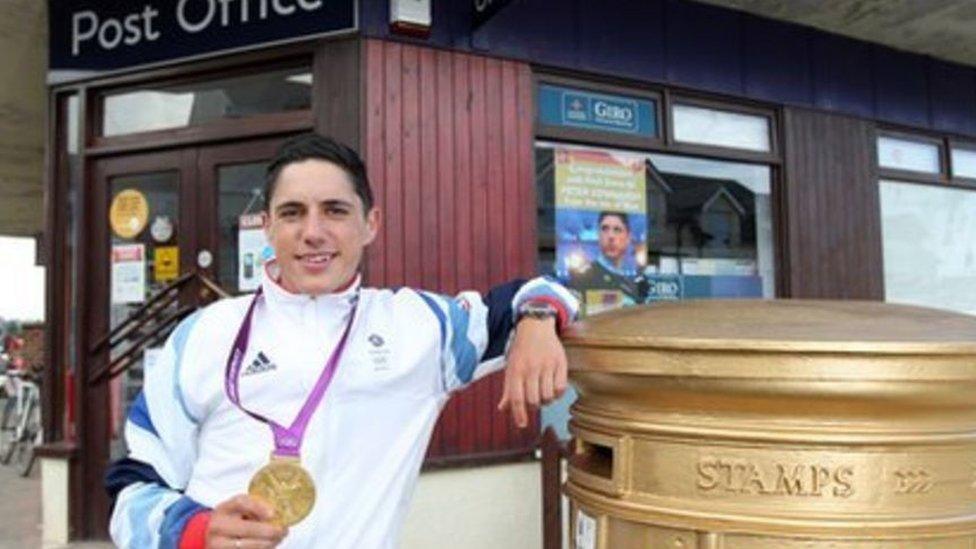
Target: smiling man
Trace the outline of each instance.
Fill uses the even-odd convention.
[[[586,311],[599,310],[643,302],[643,295],[639,285],[635,264],[628,255],[630,249],[632,236],[628,214],[623,212],[611,211],[602,211],[598,216],[598,235],[599,257],[579,268],[570,271],[569,286],[585,297],[586,307],[596,307]]]
[[[437,416],[451,394],[507,363],[504,394],[498,409],[508,409],[519,427],[528,425],[528,407],[556,399],[566,387],[566,359],[556,331],[575,316],[577,303],[564,288],[543,278],[507,283],[482,296],[470,291],[453,298],[412,289],[384,290],[361,287],[360,266],[365,248],[375,239],[380,222],[362,162],[352,149],[312,133],[286,142],[268,168],[265,231],[275,252],[258,293],[214,303],[181,323],[166,343],[159,360],[145,372],[145,389],[131,408],[125,430],[130,455],[111,466],[106,485],[115,502],[110,528],[113,540],[121,547],[271,547],[394,548]]]
[[[601,255],[598,259],[604,266],[621,274],[625,268],[624,262],[630,244],[631,234],[627,213],[603,211],[599,217],[599,246]]]

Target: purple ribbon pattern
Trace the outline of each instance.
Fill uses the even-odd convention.
[[[262,291],[259,287],[250,305],[236,337],[225,368],[225,391],[230,401],[249,416],[270,426],[273,432],[275,448],[273,455],[287,457],[299,457],[305,431],[311,417],[323,398],[333,379],[348,339],[358,306],[357,294],[344,331],[336,347],[328,359],[322,372],[300,411],[290,426],[285,427],[270,419],[249,410],[241,404],[239,389],[239,375],[248,345],[255,306],[262,295]]]

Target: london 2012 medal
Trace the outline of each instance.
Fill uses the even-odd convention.
[[[250,481],[248,488],[248,494],[268,504],[274,511],[272,522],[280,526],[289,527],[300,522],[309,514],[315,502],[316,492],[311,476],[302,468],[298,459],[273,455],[269,463],[257,471]]]
[[[358,300],[354,299],[344,331],[311,392],[292,423],[288,426],[280,424],[244,407],[241,402],[238,379],[249,339],[254,309],[262,294],[260,287],[249,307],[236,337],[225,368],[225,391],[228,399],[247,415],[271,427],[275,445],[269,463],[257,471],[249,483],[248,494],[271,506],[274,514],[270,522],[287,527],[296,524],[309,515],[315,503],[316,491],[312,477],[301,465],[300,458],[302,441],[311,416],[322,400],[332,380],[342,355],[354,321]]]

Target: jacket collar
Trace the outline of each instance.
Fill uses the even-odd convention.
[[[350,307],[358,298],[361,282],[361,275],[357,273],[351,282],[344,288],[336,292],[316,295],[292,293],[281,286],[279,282],[280,275],[277,263],[273,260],[266,262],[264,275],[261,285],[266,302],[270,308],[297,306],[304,306],[313,301],[321,306],[346,308]]]

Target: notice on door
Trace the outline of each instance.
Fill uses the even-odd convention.
[[[145,301],[146,287],[146,257],[144,244],[113,245],[111,255],[111,304],[141,303]]]
[[[238,291],[243,292],[256,291],[261,284],[264,256],[264,251],[268,244],[262,227],[262,214],[244,214],[239,217],[238,248]]]
[[[179,247],[175,246],[160,246],[155,248],[154,255],[154,278],[156,282],[164,283],[176,279],[179,275]]]

